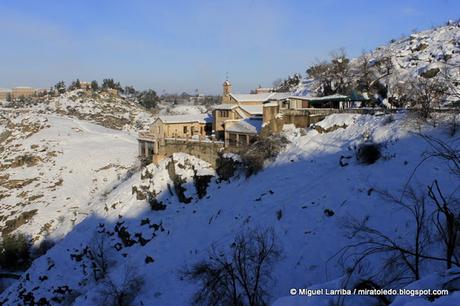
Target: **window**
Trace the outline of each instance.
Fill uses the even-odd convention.
[[[229,136],[228,139],[228,144],[231,146],[236,146],[237,143],[236,138],[236,134],[234,133],[229,133],[228,136]]]
[[[220,110],[219,112],[219,116],[222,117],[229,117],[229,111],[227,110]]]
[[[239,134],[241,135],[239,135],[239,139],[238,143],[241,147],[242,144],[243,146],[247,145],[248,140],[248,136],[246,135]]]
[[[188,128],[189,127],[185,126],[183,128],[183,133],[186,134],[187,134],[188,130]]]

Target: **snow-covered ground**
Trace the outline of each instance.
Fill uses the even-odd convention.
[[[175,155],[172,160],[163,160],[158,167],[150,166],[142,174],[138,173],[120,184],[103,198],[93,198],[93,213],[81,222],[60,242],[43,256],[37,259],[23,277],[1,295],[0,300],[13,305],[33,296],[36,301],[42,298],[48,301],[64,300],[73,305],[99,304],[109,282],[120,288],[124,279],[134,275],[144,279],[144,285],[136,295],[135,304],[152,305],[187,305],[198,285],[181,279],[180,270],[206,258],[211,245],[224,250],[230,246],[236,234],[247,228],[273,228],[283,252],[283,258],[273,266],[274,283],[269,287],[270,301],[276,305],[305,305],[308,297],[289,298],[290,288],[306,288],[310,286],[337,287],[344,274],[344,268],[333,256],[341,247],[357,241],[342,227],[347,218],[367,219],[369,225],[403,240],[414,231],[410,214],[385,201],[375,190],[399,193],[430,146],[413,132],[420,131],[419,127],[408,123],[403,114],[380,116],[341,114],[332,115],[319,124],[325,129],[336,126],[335,131],[320,133],[313,129],[301,130],[287,127],[284,133],[290,142],[284,151],[259,174],[246,178],[242,175],[235,177],[228,182],[222,182],[212,179],[204,197],[199,198],[193,183],[195,175],[208,175],[213,173],[206,164],[184,154]],[[422,189],[437,178],[447,195],[454,191],[458,180],[444,162],[431,158],[420,166],[411,180],[414,187]],[[110,263],[105,281],[96,281],[91,270],[91,260],[88,253],[101,238],[104,242],[104,252]],[[382,158],[372,165],[359,164],[355,158],[355,147],[370,138],[382,147]],[[138,199],[135,189],[141,186],[156,195],[157,202],[166,206],[164,210],[152,210],[146,199]],[[189,204],[181,203],[171,175],[180,177],[185,196],[191,200]],[[424,125],[421,131],[451,141],[444,126],[435,129]],[[370,259],[369,275],[381,266],[381,258]],[[429,264],[423,271],[423,276],[442,270],[441,266]],[[321,302],[313,305],[329,305],[330,299]],[[340,166],[339,161],[344,158],[348,165]],[[437,244],[432,252],[443,252]],[[450,297],[437,299],[436,303],[440,304]],[[352,298],[345,305],[357,305]]]
[[[129,169],[135,166],[137,153],[137,142],[134,134],[105,128],[85,121],[51,114],[41,114],[31,111],[17,111],[3,108],[0,134],[7,137],[2,142],[0,176],[0,211],[1,219],[0,226],[5,234],[16,229],[30,236],[34,241],[39,242],[44,238],[58,239],[66,234],[77,224],[91,214],[94,205],[101,205],[105,194],[114,186],[123,179]],[[19,217],[25,213],[29,216],[23,220]]]
[[[457,101],[460,90],[460,84],[457,83],[460,78],[460,71],[458,67],[460,66],[460,22],[456,21],[446,25],[415,33],[403,38],[377,48],[366,54],[369,62],[369,73],[375,75],[375,80],[379,79],[388,89],[388,97],[397,97],[398,93],[394,89],[398,86],[403,86],[407,81],[430,72],[434,75],[450,75],[451,81],[454,84],[451,92],[450,101]],[[315,80],[307,77],[303,80],[296,90],[295,95],[315,95],[318,85]],[[352,78],[356,77],[356,72],[362,64],[359,58],[351,59],[350,66],[350,74]],[[391,72],[388,77],[387,72],[384,62],[384,58],[389,58],[391,62]]]

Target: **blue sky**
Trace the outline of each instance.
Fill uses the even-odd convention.
[[[138,89],[152,88],[160,92],[192,92],[196,89],[204,93],[219,93],[227,71],[235,92],[246,92],[259,85],[270,86],[274,80],[295,72],[301,73],[317,59],[326,59],[332,50],[344,47],[350,57],[358,56],[363,50],[370,50],[404,34],[410,34],[414,29],[422,30],[460,17],[460,0],[397,0],[375,1],[354,0],[278,1],[263,0],[155,1],[81,0],[77,1],[45,0],[38,1],[0,0],[0,87],[24,86],[47,87],[62,79],[67,82],[77,78],[90,81],[111,77],[126,85],[133,85]]]

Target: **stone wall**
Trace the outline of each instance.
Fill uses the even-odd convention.
[[[266,135],[274,133],[278,133],[282,131],[284,125],[289,124],[293,124],[297,128],[303,128],[307,127],[311,124],[319,121],[325,118],[325,116],[310,116],[309,111],[305,110],[287,110],[282,112],[282,115],[272,120],[264,126],[262,133],[264,135]]]
[[[181,152],[189,154],[210,163],[215,169],[219,157],[219,153],[224,147],[224,143],[222,142],[189,141],[185,140],[169,139],[165,139],[163,143],[160,144],[158,154],[154,156],[154,162],[158,162],[161,160],[170,156],[174,153]]]

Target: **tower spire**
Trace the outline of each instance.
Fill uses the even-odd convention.
[[[223,95],[222,100],[225,104],[226,103],[230,102],[230,95],[232,88],[230,81],[228,79],[228,72],[226,72],[226,79],[223,85]]]

